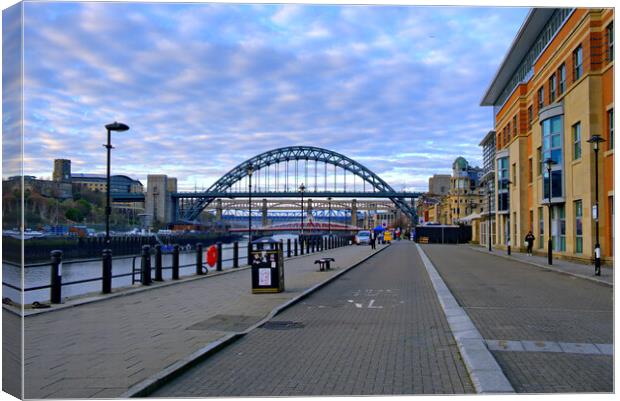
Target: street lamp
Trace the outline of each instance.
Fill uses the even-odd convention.
[[[491,203],[492,181],[490,179],[488,182],[487,196],[488,194],[488,249],[490,253],[492,250],[491,244],[492,240],[491,229],[492,231],[491,204]]]
[[[248,176],[249,198],[249,228],[248,232],[249,232],[248,238],[249,240],[248,245],[248,249],[251,249],[252,235],[252,221],[251,217],[252,209],[252,177],[254,170],[254,166],[250,163],[247,167],[246,171]]]
[[[302,183],[299,188],[299,190],[301,194],[301,226],[300,233],[301,231],[301,236],[303,236],[303,216],[304,212],[303,199],[303,195],[306,188],[303,183]]]
[[[553,164],[557,163],[550,157],[544,160],[548,174],[548,187],[547,185],[548,191],[548,219],[549,223],[548,230],[549,231],[548,236],[548,264],[552,265],[553,262],[552,257],[552,233],[551,202],[552,195],[551,191],[552,189],[551,182],[551,172]]]
[[[511,240],[510,215],[510,184],[513,184],[512,183],[508,178],[504,181],[506,182],[507,196],[507,200],[508,206],[507,204],[508,216],[507,221],[508,225],[507,230],[508,234],[507,243],[507,254],[511,256]]]
[[[586,141],[593,144],[594,144],[595,162],[595,205],[593,209],[593,215],[595,222],[596,243],[595,244],[595,275],[600,276],[601,272],[600,271],[601,263],[600,254],[601,256],[599,237],[599,201],[598,168],[598,159],[599,143],[606,141],[599,135],[593,135]]]
[[[331,202],[332,198],[330,197],[328,197],[329,212],[328,213],[328,226],[329,236],[331,236]]]
[[[109,249],[111,241],[109,231],[109,227],[111,211],[110,201],[111,195],[110,196],[111,188],[110,182],[111,178],[110,174],[111,164],[111,150],[113,147],[111,144],[111,132],[116,131],[120,132],[129,130],[129,126],[122,123],[116,122],[105,125],[105,127],[107,130],[107,145],[102,145],[107,148],[107,159],[106,188],[107,192],[106,199],[106,233],[105,240],[106,248]]]

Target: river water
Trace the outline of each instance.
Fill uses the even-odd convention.
[[[26,289],[50,285],[51,264],[38,265],[26,266],[24,270],[24,304],[30,304],[36,301],[47,303],[50,299],[50,288],[29,291]],[[67,261],[62,263],[61,270],[62,282],[65,283],[102,277],[102,263],[100,258],[82,261]],[[2,277],[3,284],[2,297],[7,297],[16,303],[22,303],[20,291],[14,289],[4,284],[6,283],[20,288],[21,270],[20,266],[3,260],[2,267],[3,272]],[[141,259],[139,255],[113,258],[112,276],[131,273],[135,269],[135,285],[139,285]],[[65,285],[62,286],[62,298],[79,296],[87,294],[98,294],[101,290],[101,280],[91,282]],[[182,251],[179,256],[179,277],[195,275],[196,252],[192,251]],[[233,264],[233,243],[222,245],[222,266],[224,270],[231,269]],[[163,275],[164,280],[170,280],[172,276],[172,254],[164,254],[162,257]],[[112,279],[112,290],[132,286],[132,276],[125,276]],[[239,266],[247,265],[247,241],[239,241]],[[293,241],[299,236],[284,234],[272,236],[278,241],[282,239],[284,243],[284,257],[287,253],[287,239],[291,238],[291,252],[293,252]],[[153,279],[155,274],[154,267],[155,261],[154,254],[151,258],[151,271]],[[204,257],[204,265],[210,271],[215,271],[215,267],[208,266]]]

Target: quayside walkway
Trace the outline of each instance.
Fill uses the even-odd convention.
[[[209,345],[243,331],[268,317],[273,310],[302,295],[310,289],[323,283],[385,248],[381,245],[374,251],[365,246],[347,246],[289,259],[285,263],[285,292],[272,294],[251,294],[251,270],[246,267],[223,274],[203,276],[128,294],[46,312],[29,315],[24,318],[25,398],[104,398],[121,396],[163,370],[169,369],[183,359],[204,351]],[[330,271],[320,271],[314,261],[320,257],[331,257],[335,259]],[[8,319],[15,324],[19,324],[19,319]],[[3,314],[11,313],[5,308]]]

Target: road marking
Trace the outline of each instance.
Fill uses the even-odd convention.
[[[372,300],[370,300],[368,307],[370,309],[381,309],[384,307],[380,306],[373,306],[373,305],[375,301],[373,298]]]
[[[498,340],[486,339],[485,341],[490,351],[526,352],[542,352],[563,353],[574,354],[597,355],[613,355],[613,344],[576,343],[547,341],[513,340]]]

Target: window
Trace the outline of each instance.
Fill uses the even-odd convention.
[[[576,160],[581,159],[581,128],[580,121],[572,126],[572,130],[573,152],[573,160]]]
[[[534,227],[533,225],[534,223],[533,210],[530,210],[529,213],[529,230],[534,231]]]
[[[614,58],[613,52],[614,42],[614,33],[613,22],[612,22],[607,26],[606,30],[607,42],[607,60],[611,62]]]
[[[555,116],[543,121],[542,126],[542,154],[543,162],[549,158],[556,162],[552,165],[551,176],[550,178],[546,168],[543,169],[543,199],[549,199],[549,179],[551,179],[551,198],[563,197],[563,163],[562,156],[563,152],[562,135],[562,116]]]
[[[511,138],[511,123],[509,122],[507,126],[507,138],[509,142]]]
[[[573,52],[573,81],[576,81],[582,76],[583,72],[583,52],[582,47],[580,44]]]
[[[582,220],[583,214],[582,203],[581,199],[574,202],[575,216],[575,253],[583,253],[583,231]]]
[[[608,125],[608,130],[609,134],[608,139],[608,145],[610,150],[614,148],[614,109],[610,109],[607,113]]]
[[[498,158],[498,211],[505,211],[509,209],[508,186],[509,177],[508,174],[508,157]]]
[[[565,209],[564,205],[558,205],[551,208],[552,214],[552,243],[554,251],[566,251],[566,237],[565,239],[566,232],[565,213]]]
[[[538,176],[540,176],[542,174],[543,168],[542,147],[538,147],[537,150],[538,172]]]
[[[517,185],[517,176],[516,167],[516,163],[513,163],[512,166],[512,183],[513,185]]]
[[[558,90],[558,95],[559,95],[563,94],[565,90],[566,80],[566,68],[565,64],[562,64],[558,70],[559,81]]]
[[[544,247],[544,218],[543,207],[539,207],[538,210],[538,218],[539,224],[538,237],[539,241],[538,244],[538,248],[541,249]]]
[[[533,179],[533,162],[532,158],[529,158],[528,161],[528,182],[531,183],[532,183]]]
[[[542,87],[540,87],[538,91],[538,110],[542,109],[544,106],[544,86]]]
[[[549,99],[550,103],[554,103],[556,96],[556,75],[552,74],[549,80]]]
[[[528,114],[528,124],[531,126],[533,122],[533,110],[531,105],[530,105],[527,112]]]
[[[517,135],[517,118],[515,115],[513,118],[513,137],[516,137]]]

